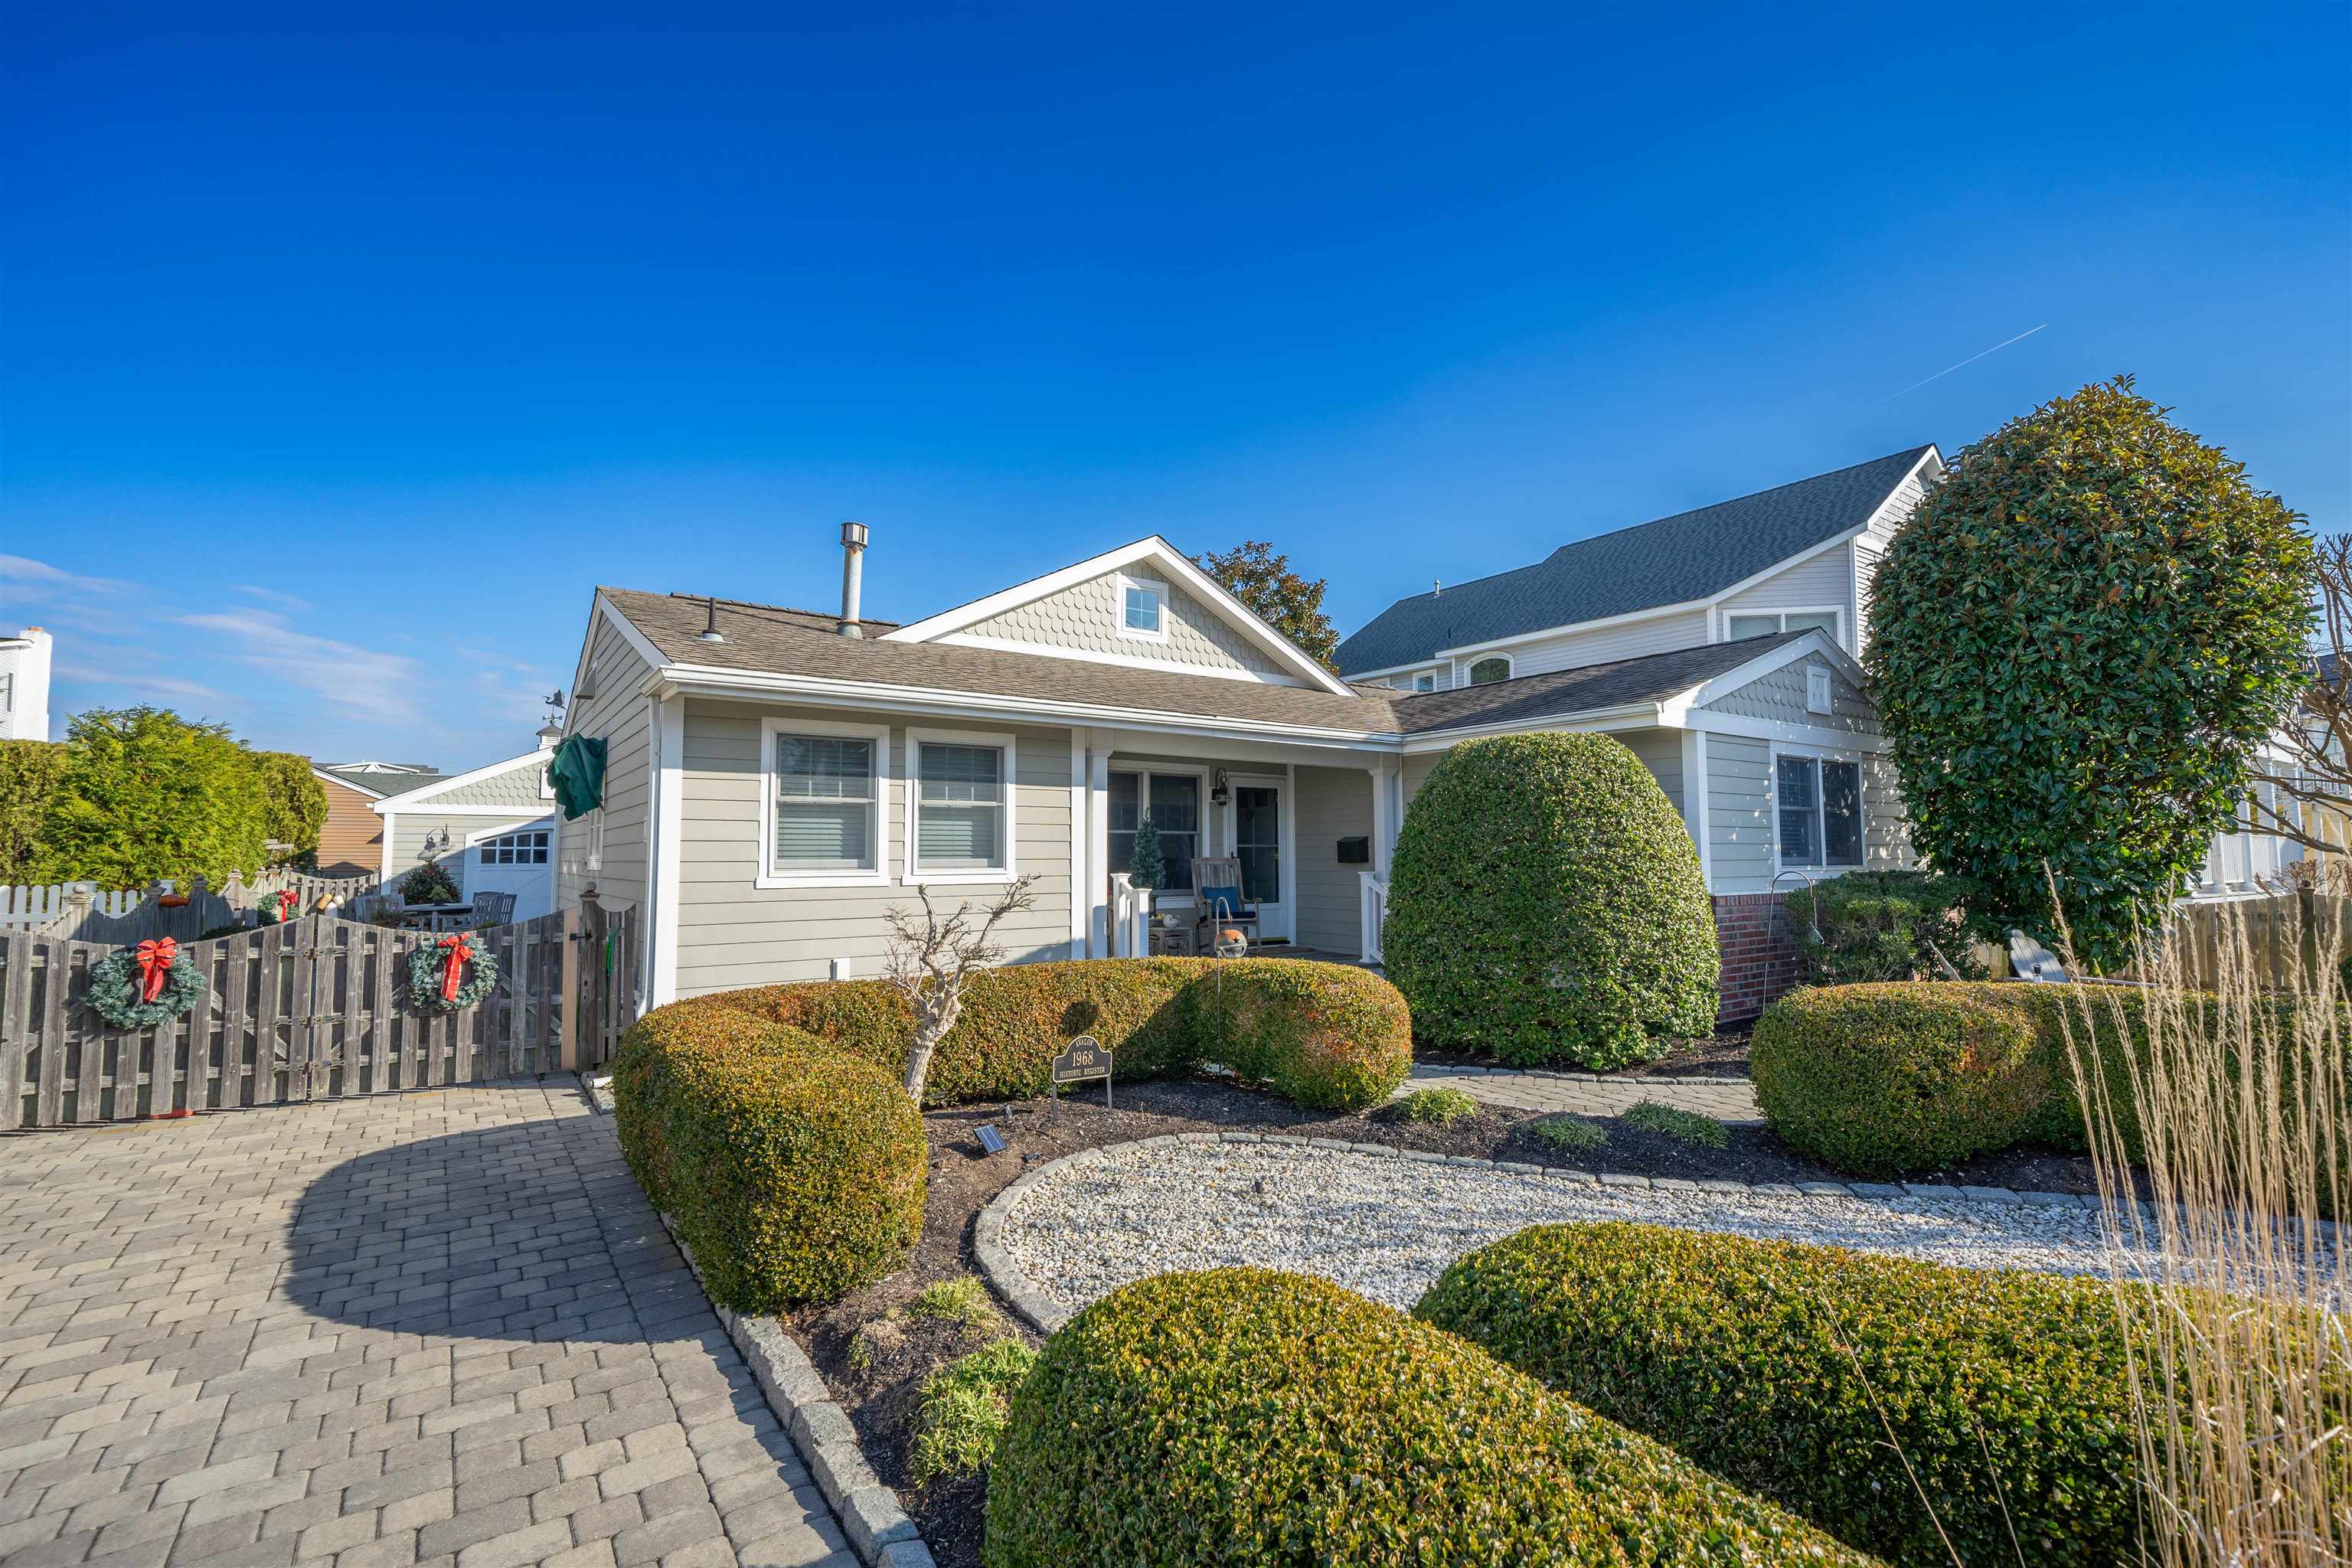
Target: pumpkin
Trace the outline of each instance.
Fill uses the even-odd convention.
[[[158,896],[157,902],[162,908],[184,908],[190,902],[187,895],[173,893],[165,893]]]

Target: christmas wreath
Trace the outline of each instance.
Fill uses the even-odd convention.
[[[289,889],[263,897],[258,908],[260,924],[266,925],[284,922],[293,919],[299,898],[296,890]]]
[[[467,933],[454,933],[414,951],[407,963],[410,996],[420,1010],[429,1013],[453,1012],[469,1007],[486,999],[495,988],[499,973],[497,961]],[[463,974],[467,963],[473,967],[470,978]]]
[[[205,991],[205,981],[193,959],[179,952],[176,942],[164,938],[121,950],[89,966],[84,1001],[110,1025],[118,1028],[143,1028],[164,1024],[188,1010]]]

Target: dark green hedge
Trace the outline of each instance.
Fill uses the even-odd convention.
[[[920,1116],[892,1074],[815,1037],[703,998],[658,1008],[626,1031],[613,1067],[617,1131],[628,1165],[655,1205],[673,1217],[716,1302],[738,1310],[768,1313],[840,1296],[892,1269],[920,1233],[926,1192],[928,1150]]]
[[[1071,1037],[1088,1033],[1111,1050],[1121,1080],[1168,1076],[1214,1059],[1309,1108],[1344,1111],[1379,1103],[1409,1075],[1412,1020],[1401,995],[1377,974],[1346,966],[1295,961],[1162,958],[1011,964],[980,973],[968,983],[959,1022],[939,1047],[926,1079],[927,1105],[1045,1094],[1052,1058]],[[802,983],[728,993],[704,999],[804,1029],[896,1073],[902,1070],[911,1037],[912,1014],[898,994],[880,981]]]
[[[1640,1564],[1865,1564],[1872,1560],[1701,1471],[1664,1447],[1562,1401],[1458,1339],[1323,1281],[1255,1268],[1157,1276],[1111,1293],[1055,1334],[1016,1395],[990,1472],[985,1560],[991,1568],[1367,1565]]]
[[[28,883],[49,805],[70,756],[66,746],[43,740],[0,740],[0,884]]]
[[[1514,1066],[1567,1061],[1602,1070],[1662,1056],[1672,1037],[1707,1036],[1715,1020],[1720,965],[1713,912],[1691,834],[1654,778],[1627,748],[1606,736],[1546,733],[1465,742],[1446,753],[1415,796],[1396,850],[1382,942],[1386,972],[1409,1001],[1422,1038],[1449,1048],[1489,1053]]]
[[[2047,1568],[2136,1561],[2138,1471],[2124,1341],[2105,1282],[1947,1267],[1841,1249],[1621,1223],[1533,1227],[1456,1261],[1415,1308],[1417,1317],[1464,1337],[1597,1412],[1656,1438],[1732,1483],[1781,1502],[1853,1545],[1917,1568],[1948,1568],[1937,1519],[1967,1564],[2025,1562]]]
[[[1938,955],[1965,981],[1985,978],[1985,966],[1978,955],[1977,941],[2000,935],[1971,916],[1969,906],[1981,892],[1967,879],[1922,869],[1895,869],[1881,871],[1852,871],[1788,892],[1785,901],[1790,933],[1805,958],[1807,978],[1816,984],[1846,984],[1943,978]]]
[[[1801,990],[1774,1004],[1757,1023],[1750,1058],[1757,1097],[1774,1130],[1790,1145],[1841,1170],[1876,1176],[1926,1168],[2023,1142],[2077,1150],[2086,1147],[2086,1123],[2070,1060],[2069,1033],[2086,1041],[2099,1065],[2129,1158],[2143,1157],[2131,1065],[2148,1061],[2147,1008],[2179,1005],[2203,1015],[2200,1029],[2226,1028],[2221,1000],[2207,994],[2185,997],[2135,988],[1980,984],[1898,983]],[[2293,1058],[2293,1000],[2282,996],[2261,1026]],[[2282,1070],[2285,1083],[2308,1082],[2311,1074],[2290,1059]]]

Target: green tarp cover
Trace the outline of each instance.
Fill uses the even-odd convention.
[[[570,737],[560,742],[548,766],[549,779],[565,820],[572,820],[600,805],[605,764],[605,742],[601,739]]]

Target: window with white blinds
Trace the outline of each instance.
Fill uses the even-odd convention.
[[[1006,752],[1003,747],[919,740],[914,840],[916,873],[998,871],[1007,868]]]
[[[765,726],[766,861],[761,879],[777,885],[877,879],[883,876],[883,795],[888,752],[886,731],[831,730],[772,720]]]

